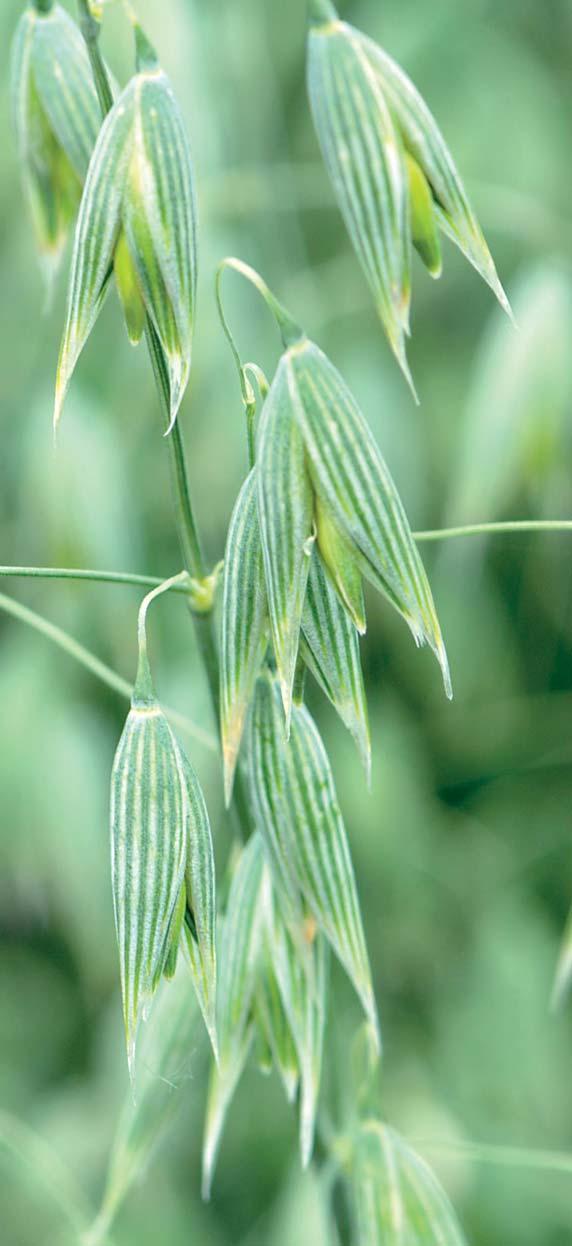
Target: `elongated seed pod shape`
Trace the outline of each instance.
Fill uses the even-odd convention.
[[[130,333],[135,341],[140,333],[140,317],[133,296],[133,282],[158,337],[168,372],[170,392],[170,418],[172,426],[189,379],[197,270],[196,243],[197,223],[192,169],[187,138],[177,103],[166,76],[157,64],[145,67],[132,78],[103,123],[89,168],[76,230],[66,318],[57,375],[54,423],[58,422],[70,378],[107,293],[117,245],[128,249],[121,257],[120,292],[124,295],[126,286],[132,291],[126,311]]]
[[[412,239],[432,276],[439,275],[442,267],[436,229],[440,227],[459,247],[493,291],[506,312],[511,311],[482,232],[441,131],[420,94],[400,67],[375,43],[339,18],[332,3],[315,0],[310,4],[310,29],[308,43],[308,86],[311,109],[321,150],[346,227],[371,289],[390,344],[411,386],[405,351],[405,338],[409,331]]]
[[[453,1209],[445,1193],[425,1161],[392,1129],[376,1120],[367,1120],[362,1123],[352,1139],[351,1180],[357,1236],[360,1246],[453,1246],[466,1246],[465,1239]]]
[[[323,507],[327,506],[353,549],[363,575],[386,596],[407,622],[417,644],[428,643],[438,658],[447,695],[452,693],[446,653],[429,583],[398,492],[369,427],[352,394],[339,372],[317,346],[306,338],[284,352],[280,365],[287,377],[287,392],[303,440],[305,459],[315,493],[319,495]]]
[[[268,848],[278,900],[296,937],[302,933],[300,920],[296,913],[293,890],[298,889],[300,911],[304,905],[333,948],[354,986],[368,1019],[378,1035],[377,1014],[353,868],[345,829],[326,752],[312,718],[305,707],[293,706],[289,742],[285,739],[279,689],[275,679],[269,674],[259,679],[251,722],[250,747],[250,775],[253,804],[258,828]]]
[[[358,633],[330,582],[321,562],[318,551],[314,549],[307,584],[302,621],[301,653],[306,664],[335,708],[343,722],[354,738],[369,782],[371,768],[371,748],[367,705],[360,658]]]
[[[232,514],[225,550],[222,611],[220,672],[221,728],[226,803],[230,801],[237,758],[247,713],[268,640],[268,616],[262,551],[258,518],[256,472],[253,468],[242,487]]]
[[[296,666],[301,621],[313,542],[313,498],[301,431],[297,420],[291,389],[291,378],[285,362],[286,356],[282,356],[263,408],[258,434],[257,451],[257,488],[258,510],[272,638],[287,724],[291,713],[292,690]]]
[[[407,188],[403,150],[393,117],[369,61],[346,25],[334,18],[317,19],[311,26],[308,44],[308,90],[314,122],[323,157],[350,237],[373,293],[377,309],[394,352],[404,372],[409,376],[404,345],[409,323],[410,285],[410,248]]]
[[[273,967],[286,1016],[296,1049],[300,1076],[300,1146],[302,1166],[307,1167],[312,1155],[318,1099],[320,1086],[325,1022],[328,948],[323,936],[319,935],[303,949],[303,955],[292,940],[275,904],[270,907],[269,934]]]
[[[43,14],[30,7],[22,14],[14,36],[11,59],[11,86],[12,110],[22,179],[31,214],[37,245],[49,289],[58,267],[72,221],[80,201],[81,190],[100,125],[100,112],[84,42],[76,25],[62,7],[57,4]]]
[[[265,922],[265,896],[269,883],[265,866],[265,855],[260,835],[254,834],[243,850],[233,877],[220,937],[220,965],[218,1001],[219,1064],[211,1069],[203,1144],[203,1168],[202,1183],[203,1197],[209,1197],[216,1160],[227,1113],[246,1061],[253,1037],[252,1007],[262,951]]]
[[[171,924],[185,874],[188,811],[184,765],[177,742],[158,704],[149,697],[135,697],[116,753],[111,778],[111,855],[114,910],[119,953],[128,1059],[131,1076],[134,1072],[135,1043],[139,1020],[159,981],[169,952]]]

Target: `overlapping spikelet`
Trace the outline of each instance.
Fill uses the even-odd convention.
[[[147,316],[152,325],[161,349],[169,381],[171,425],[175,419],[190,375],[197,269],[196,243],[197,223],[192,166],[184,124],[170,84],[146,45],[138,73],[132,78],[109,113],[100,132],[87,175],[75,237],[66,320],[57,374],[54,424],[58,422],[71,376],[103,303],[114,271],[129,333],[135,343],[141,338]]]
[[[340,21],[331,0],[311,0],[307,74],[310,103],[319,144],[347,230],[368,282],[391,346],[413,390],[405,349],[409,327],[411,292],[411,248],[413,243],[432,276],[439,277],[441,270],[439,229],[452,239],[494,292],[506,312],[511,311],[481,229],[447,145],[433,115],[409,78],[379,46],[346,22]]]
[[[100,112],[84,42],[76,25],[60,5],[54,4],[42,12],[29,6],[20,18],[13,41],[11,61],[12,110],[22,179],[31,214],[35,237],[49,292],[80,200],[83,185],[100,126]]]

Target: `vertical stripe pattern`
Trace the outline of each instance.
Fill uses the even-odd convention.
[[[67,317],[59,361],[54,422],[58,421],[69,380],[103,302],[112,269],[114,250],[123,228],[146,310],[158,336],[169,376],[171,425],[176,417],[190,374],[197,266],[197,221],[190,153],[181,115],[166,77],[159,69],[140,72],[130,81],[103,123],[89,167],[77,224],[68,299]]]
[[[466,1246],[465,1239],[450,1202],[429,1167],[395,1131],[375,1120],[369,1120],[362,1124],[354,1140],[351,1173],[351,1180],[357,1236],[360,1246]]]
[[[220,666],[221,730],[226,804],[230,802],[235,769],[247,712],[268,641],[268,615],[261,544],[257,510],[257,490],[255,470],[253,469],[242,486],[230,522],[225,551],[222,608]]]
[[[307,585],[302,622],[301,652],[304,660],[343,722],[355,739],[368,781],[371,769],[371,748],[367,707],[360,657],[358,633],[330,583],[321,561],[318,551],[314,549]]]
[[[185,878],[187,908],[192,914],[192,931],[187,928],[187,952],[197,996],[213,1049],[217,1052],[216,1009],[217,959],[216,954],[216,905],[214,853],[209,819],[205,799],[197,777],[187,757],[181,753],[187,802],[187,832]]]
[[[312,1155],[317,1107],[320,1087],[326,1007],[327,963],[327,944],[320,934],[304,948],[304,954],[300,955],[275,907],[270,926],[273,964],[285,1012],[295,1044],[300,1072],[299,1112],[300,1116],[300,1148],[303,1168],[307,1166]]]
[[[380,90],[384,92],[404,139],[405,144],[422,169],[432,189],[436,202],[436,214],[441,227],[456,244],[491,288],[504,310],[510,313],[508,301],[497,274],[495,265],[451,154],[438,125],[427,105],[409,78],[394,60],[370,39],[356,31],[352,31],[352,37],[375,74]]]
[[[326,752],[312,718],[305,707],[293,706],[290,739],[285,741],[279,689],[269,673],[259,680],[252,719],[251,779],[253,803],[259,829],[268,847],[270,860],[274,867],[277,897],[294,929],[296,888],[304,905],[331,944],[351,980],[376,1033],[379,1027],[354,875],[346,833]]]
[[[123,207],[126,236],[138,274],[147,311],[155,327],[168,365],[171,396],[171,422],[175,418],[189,378],[197,275],[197,214],[189,144],[178,105],[166,76],[158,70],[140,73],[134,80],[134,110],[133,141]]]
[[[67,314],[58,366],[54,420],[57,425],[68,386],[77,361],[97,318],[109,286],[114,248],[119,234],[121,205],[126,172],[130,149],[133,113],[133,88],[130,84],[103,123],[89,167],[76,228],[68,294]]]
[[[217,1014],[219,1042],[219,1063],[211,1068],[203,1144],[203,1162],[202,1181],[203,1197],[208,1198],[226,1115],[248,1056],[253,1036],[252,1010],[262,951],[266,898],[269,882],[266,870],[263,845],[259,836],[254,834],[243,850],[233,877],[219,941],[220,961]]]
[[[378,311],[393,350],[406,374],[405,335],[408,331],[410,292],[410,248],[407,182],[401,141],[376,74],[352,28],[341,22],[333,21],[311,28],[308,41],[308,87],[311,110],[320,147],[346,227],[373,294]]]
[[[111,863],[114,910],[119,953],[125,1027],[130,1071],[133,1077],[136,1033],[142,1011],[150,999],[163,970],[168,953],[171,922],[184,878],[188,808],[182,755],[167,722],[156,703],[132,707],[116,753],[111,778]]]
[[[446,693],[451,696],[450,678],[445,648],[428,580],[399,495],[367,423],[342,377],[319,348],[307,340],[304,349],[289,352],[283,357],[290,372],[290,387],[315,489],[323,496],[343,531],[355,546],[363,573],[390,601],[406,620],[418,645],[428,642],[440,662]]]
[[[257,487],[258,509],[267,595],[273,644],[287,724],[290,716],[301,620],[313,541],[313,494],[306,466],[302,432],[296,419],[292,385],[292,374],[285,354],[281,360],[263,407],[258,434],[257,457]]]

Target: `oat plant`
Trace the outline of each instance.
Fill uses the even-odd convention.
[[[74,641],[5,596],[0,606],[38,628],[131,701],[111,773],[111,875],[128,1066],[132,1084],[117,1128],[102,1205],[87,1241],[106,1241],[115,1212],[173,1116],[202,1023],[211,1047],[210,1073],[197,1064],[206,1085],[202,1190],[209,1197],[224,1150],[224,1127],[237,1086],[249,1061],[276,1072],[299,1125],[300,1158],[324,1169],[323,1198],[342,1188],[355,1246],[460,1246],[465,1239],[449,1200],[425,1162],[382,1116],[378,1079],[384,1025],[374,988],[351,846],[360,829],[340,806],[328,753],[304,697],[309,672],[354,740],[367,780],[371,770],[371,741],[359,643],[367,624],[363,583],[371,585],[437,659],[447,698],[453,691],[442,628],[420,550],[421,539],[451,536],[469,529],[414,534],[403,499],[367,420],[341,373],[254,268],[238,258],[223,258],[213,278],[221,324],[239,374],[229,402],[243,405],[248,470],[235,502],[222,562],[211,569],[204,560],[186,467],[180,413],[191,370],[199,239],[194,173],[187,128],[200,126],[200,117],[183,118],[158,56],[128,5],[134,37],[134,74],[122,88],[111,81],[98,44],[105,6],[78,0],[78,24],[53,0],[36,0],[25,9],[15,34],[11,69],[15,127],[23,183],[39,254],[50,283],[61,261],[68,232],[75,229],[55,398],[55,426],[81,352],[113,286],[117,289],[130,342],[147,344],[159,401],[157,445],[171,456],[174,512],[183,569],[170,579],[80,569],[4,568],[5,573],[132,583],[147,590],[134,623],[134,685],[127,684]],[[409,379],[405,345],[410,328],[412,246],[434,278],[442,272],[440,233],[455,243],[509,311],[491,255],[441,130],[408,76],[374,41],[340,20],[330,0],[309,0],[308,79],[310,106],[327,173],[392,349]],[[234,843],[216,885],[213,842],[223,828],[211,825],[202,788],[179,734],[208,734],[210,725],[177,718],[161,702],[148,630],[164,598],[184,603],[204,662],[220,737],[221,779]],[[329,1057],[328,1024],[336,1021],[336,960],[354,988],[356,1043],[366,1044],[368,1073],[354,1081],[350,1110],[336,1120],[322,1092],[322,1071]],[[272,377],[242,358],[227,316],[224,290],[233,273],[253,284],[279,330],[280,350]],[[569,975],[569,945],[557,975],[559,995]],[[256,356],[256,343],[243,323],[240,336]]]

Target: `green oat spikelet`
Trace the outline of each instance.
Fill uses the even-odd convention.
[[[338,21],[334,6],[317,4],[311,10],[308,46],[308,90],[314,122],[323,157],[351,240],[374,296],[377,309],[392,349],[413,390],[413,384],[407,365],[405,342],[409,324],[410,284],[410,251],[407,188],[403,149],[387,99],[365,54],[350,35],[350,28]]]
[[[293,706],[289,742],[285,737],[279,690],[275,678],[268,672],[258,683],[251,721],[250,744],[250,775],[253,807],[258,828],[264,840],[273,870],[277,897],[296,943],[301,944],[309,915],[330,943],[352,982],[368,1019],[378,1034],[378,1020],[353,868],[345,829],[326,752],[313,720],[305,707]]]
[[[216,1055],[215,1004],[216,978],[214,868],[212,842],[207,812],[198,780],[173,733],[156,698],[147,654],[146,614],[152,600],[184,577],[178,576],[151,591],[143,601],[139,614],[139,660],[131,707],[115,756],[111,780],[111,859],[114,911],[120,963],[124,1018],[130,1075],[134,1076],[135,1046],[138,1026],[164,974],[173,976],[184,915],[192,913],[192,939],[188,937],[191,971],[198,1000]]]
[[[256,475],[253,468],[242,487],[233,510],[227,537],[224,564],[220,667],[221,732],[223,755],[225,795],[227,806],[230,801],[235,770],[247,712],[268,641],[268,610],[266,600],[262,552],[257,512]]]
[[[329,580],[357,630],[366,630],[360,580],[363,576],[382,592],[405,619],[418,645],[429,643],[440,663],[446,695],[453,696],[446,652],[428,580],[400,498],[369,427],[352,394],[339,372],[273,295],[261,276],[240,260],[228,257],[219,268],[232,267],[248,279],[260,292],[277,323],[285,347],[264,405],[258,432],[256,465],[258,512],[272,641],[288,729],[295,675],[298,669],[300,630],[313,547],[317,544]]]
[[[338,371],[315,344],[306,339],[296,349],[286,352],[282,359],[289,375],[289,390],[296,412],[314,490],[331,513],[346,541],[350,544],[361,573],[384,595],[405,619],[418,645],[428,643],[438,658],[447,695],[452,696],[447,656],[428,580],[399,495],[367,423],[351,392]]]
[[[82,187],[100,126],[99,107],[84,42],[76,25],[60,5],[56,4],[41,12],[29,6],[22,15],[14,36],[11,57],[11,90],[13,118],[24,190],[31,214],[35,237],[49,297],[73,220],[80,202]]]
[[[353,1142],[351,1162],[351,1179],[356,1229],[356,1241],[361,1246],[452,1246],[467,1246],[451,1204],[429,1167],[394,1130],[376,1120],[367,1120],[362,1123]]]
[[[392,348],[413,390],[404,343],[408,334],[411,287],[411,243],[415,246],[433,277],[442,271],[438,229],[452,239],[493,291],[506,313],[512,314],[491,255],[451,155],[434,117],[409,78],[376,43],[339,18],[330,0],[314,0],[310,5],[310,27],[308,41],[308,89],[312,114],[320,147],[346,227],[375,299],[376,306]]]
[[[214,853],[207,807],[199,781],[187,757],[182,753],[183,768],[188,807],[186,860],[185,869],[185,911],[184,922],[187,956],[190,965],[195,991],[215,1056],[218,1057],[216,1014],[217,967],[216,944],[216,898]]]
[[[299,1106],[299,1126],[301,1161],[304,1168],[309,1164],[313,1149],[317,1107],[320,1087],[326,1011],[326,999],[328,948],[323,935],[307,938],[302,950],[295,944],[279,914],[278,907],[275,903],[269,911],[268,933],[271,949],[273,965],[284,1011],[297,1055],[300,1085]]]
[[[259,835],[254,833],[243,850],[233,877],[219,941],[220,961],[217,1014],[218,1018],[219,1062],[211,1068],[203,1143],[202,1184],[203,1198],[209,1198],[217,1156],[227,1113],[248,1056],[254,1035],[253,1005],[260,963],[269,880],[265,865],[264,849]]]
[[[291,714],[293,685],[298,651],[300,627],[314,535],[312,487],[307,469],[304,445],[293,402],[289,371],[283,354],[263,407],[257,441],[257,483],[258,511],[272,639],[287,725]]]
[[[312,557],[304,605],[300,651],[305,663],[334,707],[340,718],[355,740],[368,782],[371,774],[371,745],[367,704],[360,658],[358,633],[344,606],[330,583],[316,549]]]
[[[243,486],[232,514],[225,555],[221,639],[221,729],[225,775],[225,792],[227,804],[230,800],[236,763],[248,711],[270,637],[269,617],[256,498],[257,494],[256,475],[259,468],[253,468]],[[315,548],[309,558],[309,569],[302,611],[297,670],[304,664],[310,669],[342,720],[355,738],[367,775],[370,767],[369,731],[357,632],[331,585]],[[361,596],[361,582],[358,569],[355,597]]]
[[[146,314],[156,332],[167,368],[170,393],[170,431],[189,379],[196,290],[197,257],[196,250],[197,221],[191,156],[181,114],[167,78],[137,27],[138,69],[104,120],[89,168],[77,224],[68,297],[67,317],[59,358],[53,425],[58,423],[70,378],[104,301],[114,269],[130,338],[136,343],[141,338]]]

